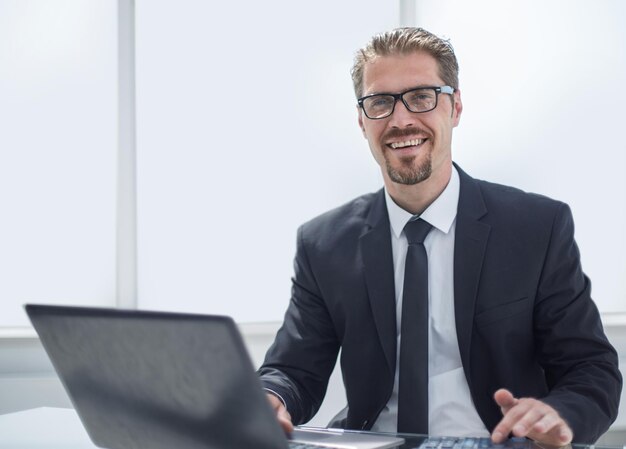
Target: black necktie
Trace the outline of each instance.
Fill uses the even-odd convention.
[[[409,244],[406,259],[403,294],[403,300],[401,320],[401,337],[398,408],[398,432],[428,434],[428,329],[429,325],[428,298],[428,263],[427,256],[423,243],[432,226],[421,219],[409,221],[404,228]]]

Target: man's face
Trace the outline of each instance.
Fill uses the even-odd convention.
[[[454,107],[451,95],[439,94],[438,105],[434,110],[423,113],[409,112],[401,101],[396,102],[394,111],[389,117],[375,120],[367,118],[360,107],[358,121],[375,159],[381,167],[386,186],[390,182],[409,185],[417,184],[444,170],[448,170],[451,163],[451,143],[452,129],[458,125],[462,108],[460,94],[457,90],[454,94]],[[379,57],[367,63],[364,70],[363,83],[363,96],[378,93],[399,93],[419,86],[442,86],[446,84],[439,78],[437,61],[426,52],[416,52],[411,54]]]

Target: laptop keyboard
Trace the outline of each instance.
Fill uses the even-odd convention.
[[[430,437],[425,440],[419,446],[415,446],[415,449],[533,449],[532,441],[525,438],[512,438],[500,444],[493,443],[490,438],[477,438],[467,437],[463,438],[449,437]],[[288,443],[289,449],[336,449],[337,445],[327,445],[319,443],[305,443],[290,441]]]
[[[443,437],[429,437],[417,448],[422,449],[530,449],[532,446],[532,442],[525,438],[512,438],[500,444],[493,443],[490,438],[465,438]]]

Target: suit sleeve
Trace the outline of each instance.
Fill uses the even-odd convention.
[[[543,400],[555,408],[571,427],[574,433],[574,441],[578,443],[593,443],[604,433],[617,416],[622,380],[618,367],[617,354],[606,338],[597,308],[591,298],[591,285],[581,268],[579,251],[574,239],[574,226],[570,208],[563,203],[554,219],[551,238],[543,268],[534,313],[536,350],[538,359],[544,370],[550,393]]]
[[[294,265],[294,276],[292,280],[292,296],[284,320],[259,372],[263,386],[279,394],[283,399],[294,424],[302,424],[310,420],[318,410],[325,395],[330,375],[335,365],[339,349],[339,342],[308,255],[305,231],[303,227],[298,230],[297,249]]]

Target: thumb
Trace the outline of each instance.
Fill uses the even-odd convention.
[[[507,411],[518,403],[518,399],[516,399],[510,391],[506,389],[498,389],[494,394],[494,398],[495,402],[499,405],[503,413],[506,413]]]

